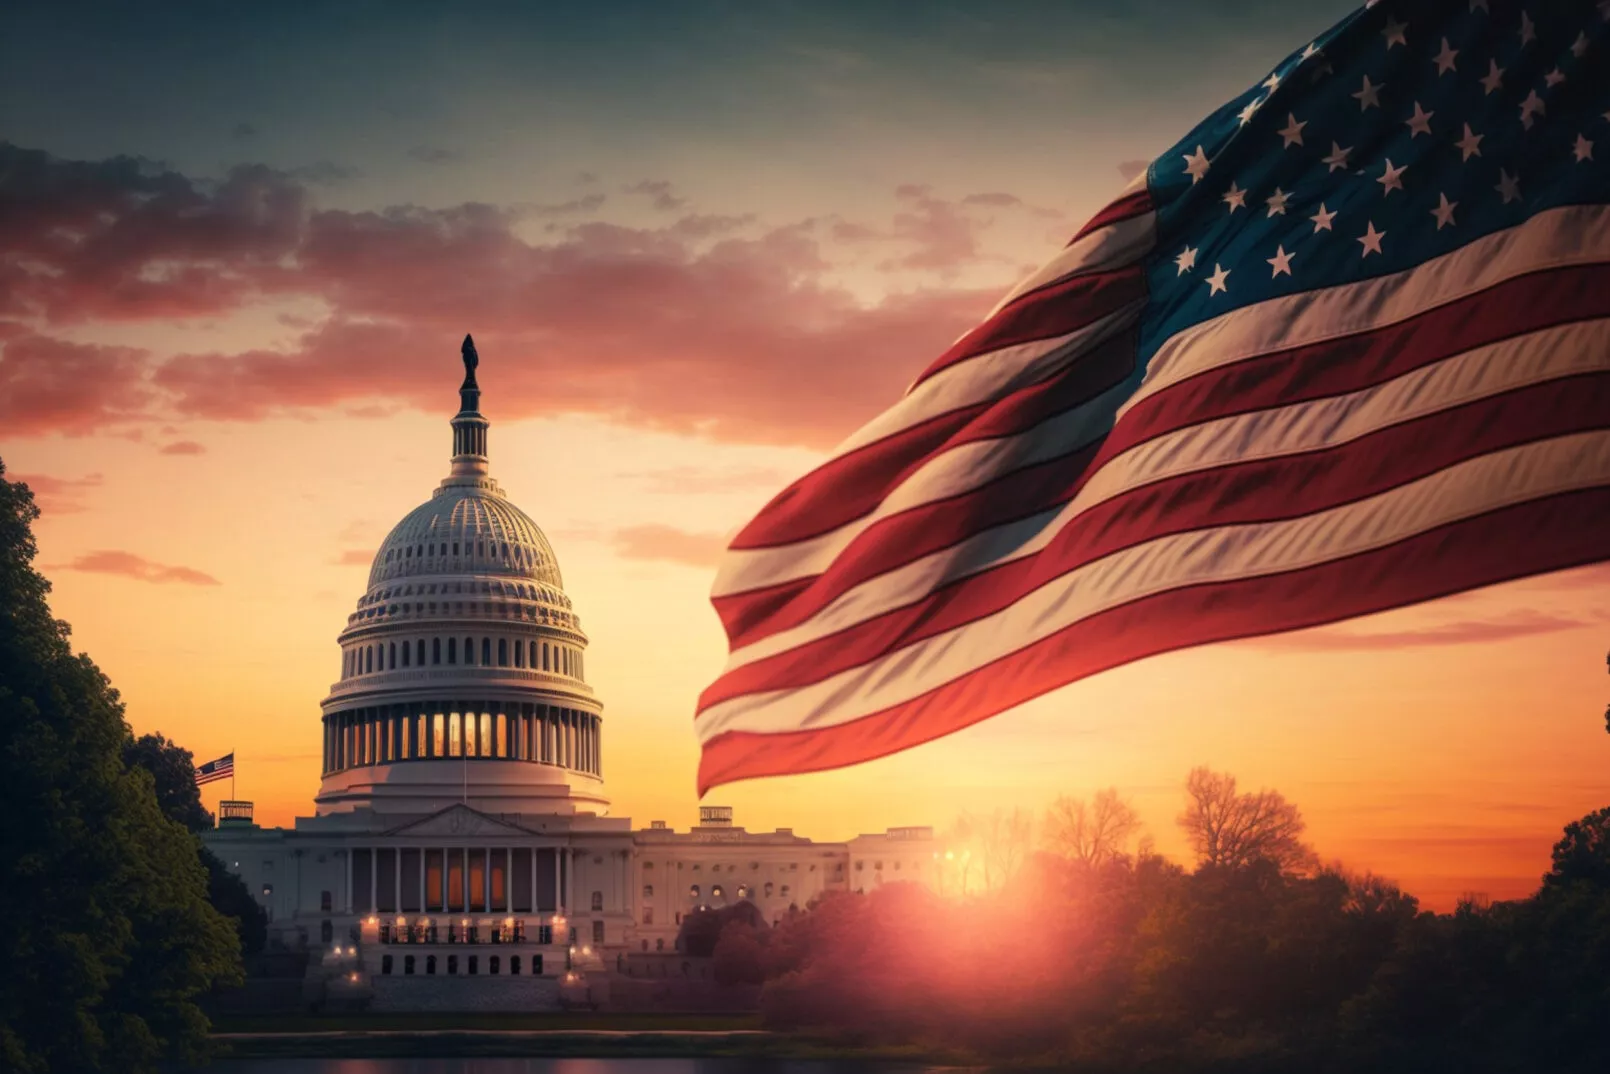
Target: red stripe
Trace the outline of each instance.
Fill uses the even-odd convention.
[[[698,777],[698,794],[735,780],[837,768],[878,758],[955,732],[1074,681],[1154,654],[1220,641],[1305,628],[1404,606],[1491,584],[1610,559],[1610,488],[1603,487],[1531,501],[1436,529],[1388,547],[1301,571],[1170,591],[1091,617],[913,700],[837,727],[772,734],[730,732],[704,744]]]
[[[1153,211],[1154,205],[1149,188],[1144,188],[1133,193],[1123,196],[1111,203],[1088,221],[1068,244],[1069,246],[1091,233],[1099,229],[1127,219],[1131,219]]]
[[[1109,437],[1096,465],[1156,436],[1208,420],[1358,391],[1468,350],[1573,321],[1610,316],[1610,266],[1599,264],[1551,270],[1521,277],[1397,323],[1347,337],[1263,355],[1196,375],[1137,403]],[[832,567],[825,574],[717,599],[716,604],[733,645],[746,644],[775,629],[772,624],[797,625],[847,588],[828,580]],[[835,497],[830,483],[812,489],[811,502],[800,502],[799,511],[830,510]],[[800,613],[785,609],[809,591],[813,596]],[[905,560],[885,559],[885,570]]]
[[[1567,323],[1610,316],[1610,265],[1601,263],[1548,270],[1519,277],[1391,325],[1317,343],[1259,355],[1233,364],[1209,369],[1140,401],[1125,415],[1110,441],[1111,451],[1119,452],[1162,434],[1206,420],[1358,391],[1466,351]]]
[[[1218,526],[1258,523],[1298,517],[1369,497],[1479,455],[1554,436],[1610,427],[1610,372],[1556,380],[1457,407],[1392,427],[1329,450],[1234,464],[1156,482],[1097,505],[1062,530],[1042,552],[972,574],[896,610],[860,622],[831,635],[741,667],[720,677],[700,698],[699,709],[748,693],[808,685],[919,641],[991,616],[1060,576],[1120,550],[1165,535]]]
[[[957,341],[914,382],[913,389],[939,372],[970,359],[1008,347],[1066,335],[1090,325],[1145,297],[1148,288],[1143,265],[1137,263],[1110,271],[1075,275],[1021,295]]]

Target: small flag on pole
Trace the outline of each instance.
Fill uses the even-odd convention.
[[[196,782],[198,786],[226,778],[232,778],[234,774],[234,755],[231,753],[202,765],[196,769]]]
[[[729,639],[729,662],[698,702],[699,791],[745,778],[848,766],[931,741],[1101,670],[1186,646],[1315,626],[1610,556],[1610,0],[1371,1],[1198,125],[914,381],[903,397],[777,497],[732,541],[711,594]]]

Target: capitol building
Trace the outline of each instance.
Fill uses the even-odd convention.
[[[678,931],[688,913],[749,902],[767,923],[829,891],[869,890],[885,882],[932,879],[937,850],[930,827],[899,828],[835,843],[818,843],[785,829],[760,834],[733,825],[728,808],[701,806],[699,825],[686,832],[612,816],[605,781],[605,708],[585,679],[587,639],[553,550],[537,524],[507,498],[491,474],[474,345],[467,336],[450,469],[428,500],[401,518],[376,553],[365,589],[339,635],[340,675],[322,704],[322,771],[312,814],[287,829],[253,825],[250,803],[225,802],[206,844],[244,881],[267,913],[271,938],[287,947],[317,949],[330,981],[361,995],[377,1009],[539,1009],[613,975],[675,977],[696,972],[678,950]]]

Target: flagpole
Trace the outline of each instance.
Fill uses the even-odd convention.
[[[233,759],[234,755],[234,751],[232,747],[231,754],[231,799],[234,800],[236,796],[235,791],[235,768]]]

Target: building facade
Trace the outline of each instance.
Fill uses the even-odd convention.
[[[672,951],[687,913],[749,901],[768,922],[830,890],[860,891],[900,879],[923,881],[933,874],[936,849],[930,828],[903,828],[838,843],[815,843],[786,829],[755,834],[733,825],[730,809],[701,806],[701,824],[687,832],[611,817],[604,782],[604,709],[585,679],[586,634],[567,594],[553,549],[535,522],[507,499],[489,471],[487,420],[479,412],[478,358],[468,336],[450,469],[431,497],[397,523],[376,554],[365,591],[340,634],[340,675],[322,705],[322,773],[313,813],[288,829],[256,827],[248,803],[224,803],[208,847],[243,879],[267,912],[274,942],[317,950],[335,987],[362,993],[382,1009],[531,1008],[558,1002],[564,984],[621,969],[632,956]]]

